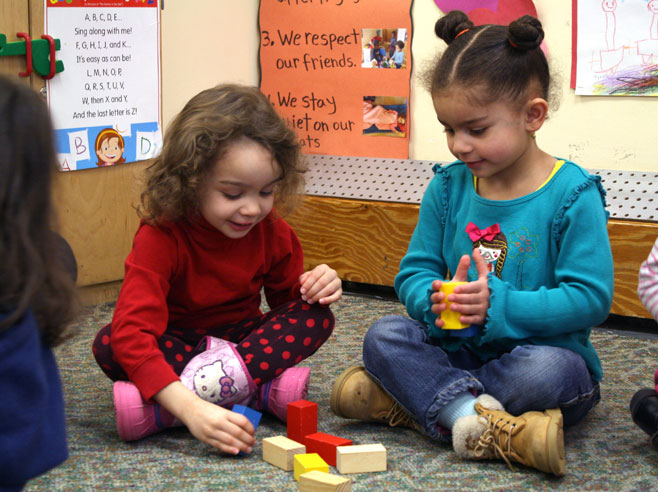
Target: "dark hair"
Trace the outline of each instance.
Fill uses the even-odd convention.
[[[5,330],[22,318],[28,310],[32,311],[40,328],[44,343],[53,347],[65,338],[66,329],[73,316],[74,280],[65,268],[61,238],[50,229],[54,224],[54,215],[51,200],[51,181],[57,166],[53,140],[53,132],[48,110],[40,96],[25,85],[0,75],[0,311],[7,315],[0,323],[0,330]]]
[[[402,40],[396,42],[396,46],[400,48],[402,50],[403,48],[404,50],[405,44]]]
[[[305,169],[299,142],[294,132],[276,112],[267,98],[258,88],[233,84],[224,84],[201,92],[192,98],[174,119],[164,137],[162,151],[148,168],[146,188],[141,197],[140,216],[148,221],[157,222],[164,220],[175,221],[193,217],[199,213],[199,187],[216,162],[233,142],[245,137],[257,142],[270,151],[282,170],[283,175],[275,190],[275,207],[284,214],[292,210],[297,198],[303,189]]]
[[[456,10],[450,12],[435,23],[435,34],[447,43],[448,47],[435,64],[430,75],[429,86],[430,93],[434,95],[446,88],[455,84],[466,89],[483,88],[476,96],[481,103],[489,103],[501,99],[515,101],[527,94],[530,88],[538,90],[538,96],[548,100],[550,89],[551,76],[546,58],[540,46],[544,36],[541,23],[534,17],[526,15],[514,21],[508,26],[487,24],[476,27],[464,12]]]

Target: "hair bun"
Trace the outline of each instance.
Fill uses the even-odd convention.
[[[540,21],[534,17],[529,15],[524,15],[510,24],[508,28],[508,40],[513,47],[520,50],[532,50],[540,46],[544,36],[544,32]]]
[[[464,12],[459,10],[453,10],[437,21],[434,29],[437,36],[448,44],[452,43],[463,31],[474,27],[474,24]]]

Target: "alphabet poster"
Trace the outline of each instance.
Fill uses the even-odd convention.
[[[48,102],[53,121],[60,169],[68,171],[108,166],[152,158],[161,148],[160,71],[160,9],[158,0],[45,0],[45,32],[55,38],[60,39],[61,50],[57,52],[57,59],[63,61],[65,69],[47,82]]]
[[[412,26],[411,21],[411,0],[261,0],[259,13],[261,90],[296,132],[305,153],[377,157],[408,158],[409,134],[411,55]]]

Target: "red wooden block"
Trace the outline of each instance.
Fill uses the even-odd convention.
[[[307,449],[307,453],[316,453],[330,465],[336,467],[336,447],[341,446],[347,446],[353,444],[352,440],[346,439],[341,437],[335,436],[320,432],[317,432],[312,434],[306,435],[304,443]]]
[[[287,437],[299,443],[304,444],[304,437],[309,434],[317,433],[317,414],[318,408],[317,403],[304,400],[299,400],[294,402],[289,403],[287,407]]]

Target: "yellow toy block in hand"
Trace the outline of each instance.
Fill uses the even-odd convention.
[[[465,284],[468,282],[459,282],[455,281],[451,282],[443,282],[439,290],[444,293],[446,297],[445,301],[446,305],[446,310],[442,312],[440,316],[444,323],[443,330],[450,330],[449,335],[457,337],[468,337],[476,335],[478,333],[478,329],[477,325],[464,324],[459,320],[461,313],[454,311],[450,307],[452,303],[447,300],[448,295],[454,292],[454,288],[459,285]]]
[[[444,323],[443,329],[448,330],[460,330],[469,327],[470,325],[461,323],[459,320],[461,313],[456,312],[451,309],[451,302],[447,300],[448,296],[453,293],[456,286],[465,284],[468,282],[443,282],[439,290],[445,294],[445,298],[446,310],[441,313],[440,316]]]
[[[322,459],[318,453],[309,453],[307,454],[298,454],[294,456],[294,476],[295,480],[299,481],[299,476],[304,473],[314,470],[321,471],[327,473],[329,472],[329,465]]]

